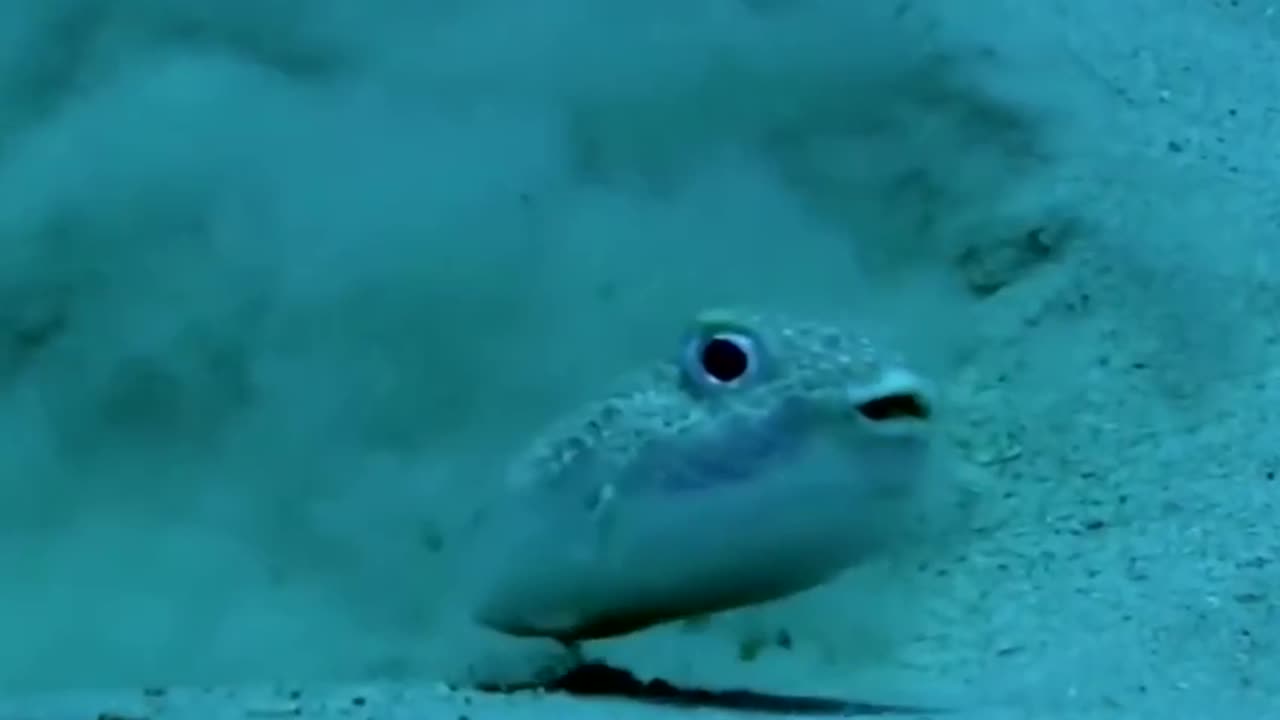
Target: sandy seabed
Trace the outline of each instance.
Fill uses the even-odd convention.
[[[0,131],[0,320],[6,325],[0,504],[0,682],[5,720],[299,717],[400,718],[659,717],[695,711],[533,693],[499,696],[444,689],[475,649],[443,632],[438,589],[449,579],[451,541],[472,501],[469,480],[544,420],[654,349],[689,309],[722,300],[852,306],[946,372],[959,475],[979,500],[962,533],[924,557],[896,558],[787,603],[605,643],[591,650],[611,663],[684,683],[942,702],[969,718],[1261,718],[1280,714],[1280,527],[1277,523],[1280,301],[1280,14],[1262,0],[901,1],[848,10],[833,2],[553,3],[534,12],[513,3],[369,3],[367,12],[321,3],[306,11],[279,4],[15,3],[1,13]],[[524,649],[498,650],[520,675]]]

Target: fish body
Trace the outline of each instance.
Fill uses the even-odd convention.
[[[782,316],[742,311],[711,311],[696,317],[666,357],[621,384],[617,391],[562,420],[538,436],[509,469],[501,507],[485,537],[473,614],[481,624],[509,635],[553,638],[567,644],[627,634],[661,623],[775,600],[819,586],[893,541],[903,502],[925,478],[935,400],[932,385],[895,355],[848,328]]]

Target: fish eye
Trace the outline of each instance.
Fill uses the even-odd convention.
[[[707,340],[703,345],[700,356],[701,369],[710,377],[721,383],[731,383],[746,375],[750,369],[752,361],[750,343],[746,338],[730,335],[717,335]]]
[[[749,335],[737,332],[718,332],[694,338],[686,349],[684,373],[699,387],[729,387],[737,385],[753,377],[760,371],[761,353],[757,340]]]

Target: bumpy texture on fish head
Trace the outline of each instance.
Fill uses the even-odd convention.
[[[510,469],[504,506],[485,538],[489,550],[476,557],[481,582],[474,613],[483,624],[511,635],[552,637],[567,642],[620,635],[671,620],[774,600],[818,586],[894,539],[899,513],[926,472],[934,394],[931,386],[894,355],[850,329],[781,316],[717,310],[699,315],[667,360],[636,376],[616,393],[576,413],[537,438]]]

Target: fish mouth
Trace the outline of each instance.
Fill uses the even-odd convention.
[[[850,390],[849,399],[852,408],[859,418],[870,424],[890,426],[926,424],[933,419],[935,412],[934,393],[929,383],[913,373],[901,370],[889,373],[882,381],[871,387],[862,387]]]
[[[928,421],[932,416],[933,411],[930,403],[922,394],[910,392],[900,392],[869,399],[855,404],[854,409],[862,417],[873,422],[904,420]]]

